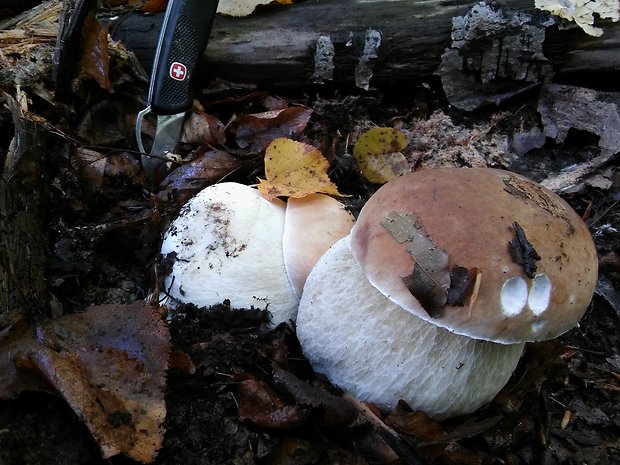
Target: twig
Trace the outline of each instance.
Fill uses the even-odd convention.
[[[350,394],[346,393],[342,397],[353,406],[359,413],[362,418],[380,435],[403,462],[408,465],[424,465],[424,461],[418,452],[400,437],[398,433],[388,426],[380,419],[364,404]]]

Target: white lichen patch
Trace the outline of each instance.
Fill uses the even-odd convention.
[[[315,83],[321,83],[333,80],[335,66],[334,64],[335,48],[330,36],[326,35],[320,35],[317,39],[316,44],[314,60],[315,65],[314,69],[313,78]]]
[[[500,295],[500,300],[502,311],[506,316],[511,317],[517,315],[523,311],[528,300],[528,286],[524,279],[520,277],[514,277],[507,280],[502,287]]]
[[[584,30],[587,34],[598,37],[603,34],[603,29],[593,26],[594,22],[594,14],[598,15],[601,19],[609,19],[615,22],[620,19],[620,4],[619,0],[535,0],[535,7],[539,9],[544,10],[569,21],[573,21]]]
[[[378,56],[378,51],[381,45],[382,35],[380,31],[370,29],[366,31],[364,49],[358,61],[355,72],[355,80],[356,86],[365,90],[368,90],[370,86],[370,81],[373,75],[373,68]]]
[[[534,276],[528,297],[528,307],[535,315],[539,316],[548,308],[550,301],[552,288],[552,284],[548,277],[544,274]]]

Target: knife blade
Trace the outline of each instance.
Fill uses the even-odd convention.
[[[169,0],[161,29],[153,63],[146,108],[139,112],[136,119],[136,134],[137,144],[142,156],[142,166],[152,184],[157,183],[165,173],[165,163],[168,159],[168,154],[177,146],[186,112],[191,109],[193,100],[190,85],[190,81],[197,64],[207,45],[218,5],[218,0]],[[147,154],[143,146],[141,130],[143,118],[151,112],[157,115],[157,127],[151,151]]]

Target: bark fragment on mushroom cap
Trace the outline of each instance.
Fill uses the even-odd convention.
[[[284,261],[291,285],[296,296],[300,298],[306,279],[314,265],[327,249],[339,239],[349,234],[354,222],[354,218],[345,208],[343,204],[328,195],[317,193],[301,198],[290,198],[287,203],[283,239]]]
[[[282,237],[284,228],[285,206],[281,201],[267,201],[254,188],[236,183],[222,183],[205,188],[187,203],[165,234],[160,254],[172,261],[172,271],[164,278],[163,289],[174,299],[202,306],[211,306],[228,299],[233,307],[267,309],[272,315],[273,323],[295,319],[298,301],[291,289],[285,269],[282,248]]]
[[[369,283],[349,250],[349,238],[345,237],[332,246],[321,258],[309,276],[299,306],[297,332],[304,353],[316,371],[325,375],[333,383],[349,392],[360,400],[372,402],[385,409],[393,409],[401,398],[414,409],[422,410],[437,420],[471,412],[491,401],[509,379],[521,355],[523,343],[507,345],[478,340],[458,335],[418,318],[389,300]]]
[[[486,168],[439,168],[425,170],[405,175],[383,186],[364,206],[352,231],[351,247],[353,254],[370,282],[393,301],[417,316],[459,334],[504,343],[550,339],[576,326],[589,304],[597,281],[598,264],[595,247],[586,225],[563,199],[532,181],[510,172]],[[424,259],[414,260],[414,254],[407,250],[410,240],[399,242],[386,226],[386,216],[405,216],[447,256],[447,272],[460,268],[469,271],[471,285],[462,290],[463,306],[446,304],[430,312],[421,304],[426,296],[412,294],[403,279],[411,275],[416,266],[425,267]]]

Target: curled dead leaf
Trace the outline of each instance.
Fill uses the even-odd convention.
[[[15,397],[25,389],[42,389],[46,380],[48,390],[54,390],[60,394],[85,424],[98,443],[104,459],[120,453],[146,464],[152,462],[163,443],[163,423],[166,411],[164,399],[165,374],[170,346],[168,329],[155,308],[143,302],[127,305],[106,305],[90,307],[86,312],[68,315],[28,330],[23,328],[13,334],[5,334],[0,340],[0,373],[4,386],[0,391],[0,398]]]
[[[249,376],[240,382],[238,390],[239,394],[238,409],[240,419],[258,426],[276,429],[280,429],[295,428],[307,422],[309,418],[308,413],[305,409],[298,405],[292,405],[288,404],[283,400],[265,383],[256,379],[252,376]]]
[[[214,116],[207,114],[201,106],[195,104],[193,109],[184,122],[182,131],[180,141],[185,143],[196,144],[220,145],[225,143],[226,139],[225,134],[225,128],[222,122]]]
[[[179,191],[190,194],[202,189],[221,180],[234,171],[241,167],[243,162],[238,158],[225,151],[213,149],[205,152],[200,156],[190,162],[182,164],[171,172],[164,180],[161,185],[163,198],[174,190],[178,196]]]
[[[102,88],[110,92],[112,91],[112,87],[109,76],[108,32],[111,23],[103,24],[98,22],[92,11],[85,20],[82,29],[82,34],[84,42],[81,60],[81,64],[86,74],[93,78]]]
[[[312,114],[312,110],[298,106],[252,114],[248,114],[237,117],[230,125],[232,130],[235,134],[235,140],[238,146],[253,153],[259,153],[265,150],[272,141],[277,138],[284,137],[293,138],[299,136],[305,128]]]

